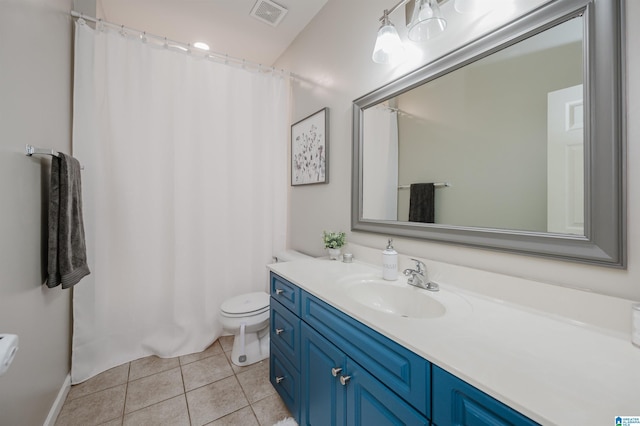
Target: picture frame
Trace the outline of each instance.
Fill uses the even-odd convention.
[[[328,156],[329,146],[329,108],[325,107],[295,123],[291,127],[291,186],[328,183],[329,181]]]

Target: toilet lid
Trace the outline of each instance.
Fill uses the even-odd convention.
[[[235,315],[242,314],[256,314],[268,310],[270,295],[264,292],[257,292],[253,293],[243,294],[227,300],[221,305],[221,310],[223,313]]]

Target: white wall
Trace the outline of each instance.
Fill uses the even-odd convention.
[[[70,11],[72,0],[0,0],[0,283],[0,332],[19,334],[20,348],[10,369],[0,379],[0,425],[43,425],[70,369],[71,291],[43,287],[46,252],[46,235],[41,231],[46,225],[46,198],[49,174],[48,165],[50,160],[25,156],[24,145],[28,143],[67,152],[70,148],[71,104],[71,54],[72,44]]]
[[[398,67],[374,64],[370,58],[380,15],[395,2],[386,0],[331,0],[281,57],[275,66],[289,69],[309,80],[294,84],[292,123],[325,106],[330,108],[331,119],[329,164],[331,180],[329,184],[290,188],[290,246],[313,255],[324,255],[320,236],[323,229],[350,231],[352,101],[416,67],[430,61],[495,26],[498,21],[504,22],[544,1],[511,1],[510,15],[498,16],[497,12],[478,21],[455,27],[431,43],[424,51],[424,57]],[[640,216],[640,169],[631,167],[628,171],[628,268],[623,270],[577,264],[533,257],[402,238],[395,239],[395,248],[405,254],[517,276],[548,283],[589,290],[608,295],[640,300],[640,259],[637,255],[640,245],[640,226],[632,219]],[[628,101],[628,164],[640,163],[640,77],[640,51],[630,43],[627,47]],[[640,40],[640,2],[626,0],[627,40]],[[387,236],[360,232],[348,232],[348,241],[359,246],[384,248]],[[400,11],[390,17],[403,34],[402,15]]]

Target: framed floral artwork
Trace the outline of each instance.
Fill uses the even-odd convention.
[[[328,140],[329,118],[329,108],[324,108],[297,122],[291,126],[291,186],[324,183],[328,183]]]

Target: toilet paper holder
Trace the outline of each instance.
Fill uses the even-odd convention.
[[[4,334],[0,333],[0,375],[4,374],[7,370],[12,362],[18,349],[18,345],[19,341],[18,336],[13,334]]]

